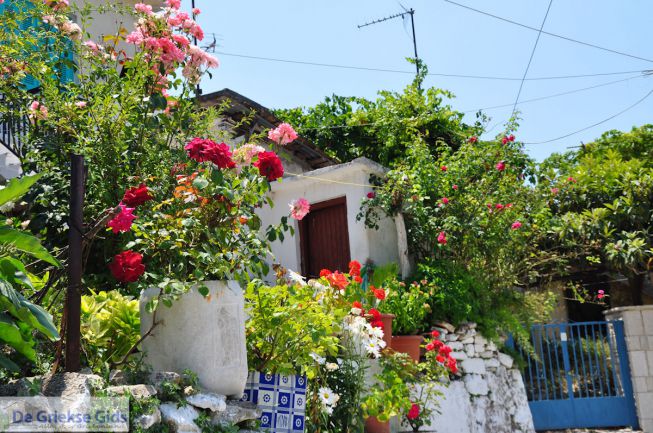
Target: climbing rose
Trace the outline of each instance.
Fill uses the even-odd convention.
[[[508,139],[505,135],[502,139],[502,144],[504,144],[504,145],[508,143]]]
[[[457,374],[458,371],[457,364],[456,360],[453,358],[449,358],[447,364],[447,366],[452,374]]]
[[[283,176],[284,172],[283,166],[281,161],[277,155],[274,152],[266,151],[258,154],[258,159],[253,165],[259,169],[260,175],[265,176],[269,182],[275,181]]]
[[[122,201],[126,206],[131,207],[136,207],[154,198],[149,194],[149,191],[146,185],[142,183],[137,187],[128,188],[125,192]]]
[[[418,418],[420,413],[420,407],[417,403],[413,403],[410,410],[409,411],[406,416],[409,420],[414,420]]]
[[[87,106],[87,102],[85,101],[79,101],[75,103],[75,106],[79,108],[85,108]]]
[[[434,330],[431,332],[431,336],[434,338],[438,338],[440,336],[440,332],[436,330]]]
[[[372,199],[375,198],[375,193],[372,191],[367,193],[367,197],[368,199]]]
[[[297,220],[301,220],[309,213],[310,209],[310,203],[304,198],[299,198],[290,202],[289,205],[292,217]]]
[[[575,183],[578,181],[575,178],[570,176],[570,177],[567,178],[567,181],[571,183]]]
[[[515,138],[516,137],[512,134],[511,134],[507,137],[508,139],[508,141],[513,142],[514,142]]]
[[[286,123],[281,123],[277,128],[273,129],[268,132],[268,138],[276,143],[280,145],[285,145],[290,143],[299,137],[290,124]]]
[[[458,190],[458,185],[454,184],[452,187],[454,190]]]
[[[469,144],[470,143],[472,143],[472,144],[477,142],[478,140],[479,139],[475,136],[473,136],[468,139]]]
[[[115,217],[108,221],[107,226],[112,229],[113,233],[126,232],[130,230],[132,224],[134,219],[136,219],[136,215],[133,215],[134,208],[127,207],[123,203],[119,204],[120,211]]]
[[[142,263],[142,255],[130,250],[126,250],[114,256],[113,260],[109,266],[113,276],[119,281],[124,282],[135,282],[145,271],[145,267]]]
[[[598,289],[598,293],[597,298],[600,299],[604,298],[605,294],[604,290],[600,289],[599,291]]]
[[[186,144],[184,148],[187,152],[189,158],[196,160],[198,162],[203,162],[208,160],[204,152],[208,145],[212,143],[217,144],[213,141],[209,139],[204,139],[196,137]]]
[[[446,172],[447,170],[447,166],[444,165],[440,167],[441,171]]]
[[[438,243],[444,245],[448,244],[447,243],[446,234],[444,231],[441,231],[438,236],[437,239]]]
[[[557,195],[559,191],[559,188],[554,188],[556,187],[552,188],[550,189],[552,190],[550,190],[553,195]]]
[[[506,165],[504,161],[501,161],[497,163],[496,166],[495,166],[498,171],[504,171],[506,167]]]
[[[522,227],[522,223],[518,221],[514,221],[516,222],[512,223],[511,228],[512,230],[516,230]]]
[[[203,160],[204,159],[212,162],[221,169],[232,168],[236,166],[235,162],[231,158],[232,154],[227,143],[216,143],[210,140],[206,140],[207,142],[201,152]]]
[[[442,204],[446,205],[447,204],[449,203],[449,199],[447,197],[443,197],[441,200]]]

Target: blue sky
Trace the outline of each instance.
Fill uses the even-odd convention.
[[[216,32],[219,52],[255,56],[408,71],[413,69],[403,58],[413,55],[409,22],[397,19],[359,30],[356,25],[402,11],[397,0],[352,0],[309,1],[303,0],[249,1],[195,0],[202,13],[198,19],[207,33]],[[415,9],[418,54],[434,73],[522,77],[538,32],[519,27],[437,0],[400,0],[405,7]],[[205,93],[228,87],[270,108],[283,108],[314,105],[330,94],[374,98],[378,89],[401,90],[413,77],[409,74],[350,70],[262,61],[217,54],[222,64],[202,85]],[[526,81],[519,99],[525,100],[598,85],[632,77],[636,78],[559,97],[520,105],[522,120],[517,136],[526,143],[544,141],[581,129],[611,116],[634,103],[653,89],[653,76],[644,78],[630,74],[556,80]],[[650,18],[653,14],[653,2],[645,0],[554,0],[543,30],[653,60]],[[542,34],[527,77],[539,77],[644,70],[653,68],[653,63],[606,52]],[[457,110],[464,111],[514,102],[520,82],[429,76],[425,84],[451,90],[457,97],[449,103]],[[543,144],[527,144],[528,153],[540,160],[554,152],[589,141],[609,129],[629,130],[633,126],[652,122],[653,95],[634,108],[603,124],[565,139]],[[508,0],[502,1],[458,0],[464,4],[538,28],[548,6],[548,0]],[[507,120],[513,107],[485,111],[493,118],[490,126]],[[184,0],[184,7],[190,7],[190,0]],[[491,134],[501,131],[501,123]],[[471,122],[474,112],[466,114]],[[203,44],[213,39],[209,34]]]

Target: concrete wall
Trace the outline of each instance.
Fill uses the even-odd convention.
[[[366,186],[369,182],[370,173],[383,174],[383,167],[365,158],[360,158],[351,162],[303,173],[302,177],[294,176],[285,177],[281,182],[275,182],[272,186],[271,197],[275,202],[275,207],[264,206],[259,213],[265,228],[270,224],[278,224],[281,218],[289,215],[288,203],[294,199],[304,197],[311,203],[315,203],[346,196],[350,254],[352,259],[364,263],[368,258],[380,265],[392,262],[400,262],[400,247],[398,246],[397,225],[393,219],[383,218],[379,223],[379,230],[365,228],[364,222],[355,220],[361,203],[372,188]],[[275,241],[272,246],[276,262],[287,268],[301,272],[301,256],[297,221],[290,218],[289,222],[295,226],[295,237],[287,237],[283,242]],[[403,225],[403,220],[398,221]],[[401,249],[405,251],[405,245]]]
[[[627,346],[636,405],[641,430],[645,433],[653,433],[653,305],[633,306],[615,308],[605,312],[606,320],[624,320],[625,336]]]

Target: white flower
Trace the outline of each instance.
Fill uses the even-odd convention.
[[[311,356],[318,364],[322,365],[326,362],[326,358],[323,357],[314,352],[313,352],[308,356]]]
[[[326,363],[325,368],[326,366],[327,371],[333,371],[338,370],[339,366],[337,363]]]
[[[304,277],[298,273],[292,270],[288,269],[287,268],[287,273],[288,279],[294,283],[299,285],[301,286],[305,286],[307,285]]]
[[[332,391],[329,387],[321,387],[318,392],[320,401],[322,405],[324,410],[327,414],[331,414],[333,411],[333,409],[337,404],[340,398],[340,396]]]
[[[359,308],[354,307],[354,308],[351,309],[351,314],[356,316],[360,316],[362,314],[362,310]]]

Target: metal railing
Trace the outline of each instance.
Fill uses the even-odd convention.
[[[28,117],[25,115],[19,115],[20,110],[16,110],[14,106],[8,101],[4,95],[0,94],[0,105],[4,106],[0,114],[0,144],[6,148],[12,153],[20,159],[23,155],[23,148],[30,126]]]

